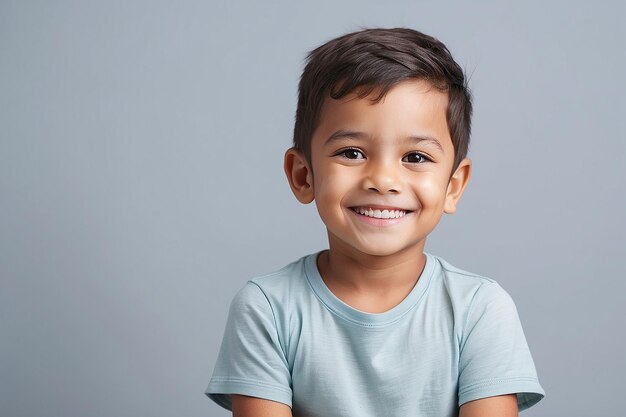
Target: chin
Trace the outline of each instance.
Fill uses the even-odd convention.
[[[377,257],[387,257],[392,256],[398,253],[400,251],[391,251],[385,250],[382,250],[378,251],[371,251],[367,253],[366,254],[370,256]]]
[[[371,256],[376,256],[380,257],[391,256],[404,252],[408,250],[417,248],[418,245],[397,246],[397,242],[391,243],[388,244],[380,243],[373,245],[361,245],[360,247],[356,247],[356,249],[365,254]]]

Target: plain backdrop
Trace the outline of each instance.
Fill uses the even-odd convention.
[[[219,349],[230,299],[249,277],[274,270],[303,255],[326,247],[325,231],[314,206],[302,206],[292,197],[282,171],[282,154],[291,143],[298,81],[306,52],[329,39],[363,27],[409,26],[440,38],[467,71],[476,102],[470,155],[474,163],[473,176],[456,215],[445,217],[429,239],[427,250],[462,268],[496,279],[514,298],[547,397],[523,416],[603,417],[623,415],[625,263],[625,156],[625,2],[615,1],[444,2],[440,1],[236,1],[0,1],[0,413],[3,417],[108,416],[228,416],[203,395]]]

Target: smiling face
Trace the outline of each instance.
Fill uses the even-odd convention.
[[[322,110],[319,124],[311,139],[311,167],[297,150],[291,149],[286,153],[285,168],[293,191],[301,202],[309,202],[314,199],[321,218],[327,228],[331,249],[377,256],[388,256],[409,250],[422,252],[427,235],[434,229],[444,212],[453,213],[469,178],[470,164],[468,158],[462,161],[451,177],[454,158],[454,150],[446,119],[447,95],[425,81],[409,80],[394,86],[380,102],[374,104],[370,98],[359,98],[354,93],[340,100],[327,99]]]

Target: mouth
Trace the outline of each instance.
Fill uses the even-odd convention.
[[[401,218],[412,212],[409,210],[405,210],[394,208],[375,208],[364,206],[359,207],[351,207],[350,209],[359,214],[368,217],[379,219],[396,219]]]

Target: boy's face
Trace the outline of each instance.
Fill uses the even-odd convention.
[[[446,120],[447,94],[436,89],[425,81],[409,80],[394,86],[380,102],[373,104],[370,98],[358,99],[354,93],[340,100],[327,99],[311,143],[311,166],[293,149],[287,152],[285,168],[293,190],[299,200],[306,203],[314,199],[319,213],[327,228],[331,247],[376,256],[387,256],[413,249],[423,251],[426,237],[436,226],[444,212],[453,213],[469,177],[470,163],[468,159],[463,160],[451,178],[454,156],[454,150]]]

